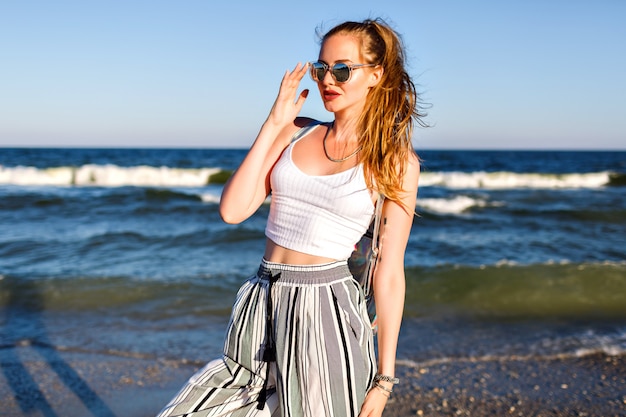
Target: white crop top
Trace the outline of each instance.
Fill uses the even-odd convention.
[[[294,139],[277,162],[270,176],[272,193],[269,216],[265,232],[266,236],[278,245],[297,251],[317,256],[335,259],[347,259],[351,254],[356,243],[366,231],[373,217],[374,206],[365,182],[362,164],[348,170],[333,175],[316,176],[305,174],[292,161],[292,149],[297,142],[316,127],[318,122],[303,128],[294,135]]]

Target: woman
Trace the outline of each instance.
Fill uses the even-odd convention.
[[[226,223],[240,223],[252,215],[271,193],[271,202],[264,258],[258,272],[239,289],[226,337],[224,357],[210,363],[193,376],[159,416],[336,416],[381,416],[394,384],[395,355],[405,295],[404,254],[412,223],[420,166],[411,144],[413,122],[421,123],[415,88],[404,68],[404,52],[398,35],[379,19],[340,24],[323,36],[318,62],[298,66],[284,75],[277,98],[249,153],[224,188],[219,212]],[[382,210],[381,249],[374,278],[378,320],[378,364],[374,358],[373,337],[361,289],[350,274],[346,260],[371,221],[379,192],[386,196]],[[309,91],[297,92],[300,82],[308,71],[317,84],[326,109],[334,114],[334,122],[324,124],[298,116]]]

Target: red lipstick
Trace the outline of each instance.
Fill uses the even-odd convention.
[[[327,101],[332,100],[338,97],[339,97],[340,94],[339,93],[332,90],[325,90],[323,93],[323,99]]]

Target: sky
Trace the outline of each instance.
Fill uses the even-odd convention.
[[[571,149],[626,150],[626,104],[626,0],[506,0],[301,1],[123,0],[63,1],[0,0],[0,147],[154,147],[249,148],[271,107],[284,72],[300,62],[316,60],[319,50],[318,30],[324,31],[343,21],[382,17],[402,35],[407,51],[408,70],[428,107],[427,128],[416,129],[413,142],[418,149]],[[329,122],[333,115],[324,110],[315,85],[307,76],[300,86],[312,90],[300,114]]]

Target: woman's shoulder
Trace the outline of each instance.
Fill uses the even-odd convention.
[[[415,170],[419,173],[421,164],[421,160],[415,151],[412,150],[408,153],[407,157],[409,166],[410,167]]]

